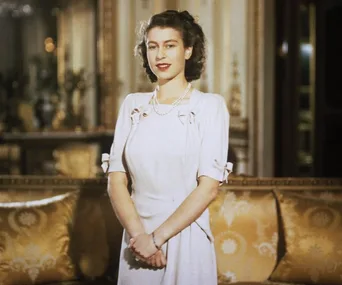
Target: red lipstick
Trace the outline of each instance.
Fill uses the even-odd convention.
[[[158,64],[156,65],[159,70],[161,71],[165,71],[172,65],[170,64],[162,63],[164,64]]]

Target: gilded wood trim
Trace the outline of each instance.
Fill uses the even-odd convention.
[[[253,103],[253,143],[254,147],[253,158],[253,163],[252,167],[254,176],[258,174],[258,165],[259,157],[258,153],[259,149],[259,111],[258,113],[259,107],[259,88],[260,78],[259,74],[260,56],[260,4],[261,0],[255,0],[253,7],[253,19],[254,23],[253,28],[254,26],[253,37],[253,48],[254,46],[253,53],[254,62],[253,75],[253,81],[252,79],[253,85],[252,91]]]
[[[279,188],[291,190],[309,189],[312,190],[342,190],[342,179],[340,178],[333,179],[329,178],[267,178],[245,177],[232,176],[229,180],[227,184],[222,185],[221,189],[251,190],[266,189],[272,189]],[[50,187],[57,188],[66,187],[68,188],[74,186],[84,188],[91,190],[106,189],[107,183],[107,179],[105,178],[83,179],[53,176],[16,176],[6,175],[4,176],[0,176],[0,189],[12,187],[21,188],[29,188],[34,186],[36,190],[40,187]]]
[[[116,57],[116,47],[115,43],[116,29],[115,31],[116,23],[116,1],[108,0],[98,0],[99,21],[98,26],[99,26],[98,51],[99,64],[100,86],[101,91],[100,94],[100,117],[99,115],[100,125],[106,129],[114,129],[116,116],[117,104],[116,96],[118,93],[119,83],[118,83],[115,65]]]
[[[311,3],[310,5],[309,3],[309,27],[310,43],[313,48],[312,49],[312,53],[310,59],[310,86],[309,90],[310,94],[310,107],[312,114],[312,120],[311,125],[312,127],[316,125],[316,118],[315,114],[316,110],[316,99],[315,101],[316,95],[316,8],[315,4]],[[310,146],[312,151],[316,148],[315,143],[315,130],[313,130],[310,137],[311,141],[310,142],[311,146]]]

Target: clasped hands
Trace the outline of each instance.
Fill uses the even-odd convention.
[[[166,266],[166,259],[165,255],[162,250],[158,250],[153,241],[151,234],[144,233],[130,239],[129,247],[136,259],[145,263],[153,267],[162,268]]]

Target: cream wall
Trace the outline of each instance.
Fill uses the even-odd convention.
[[[222,94],[226,99],[228,105],[231,98],[231,88],[234,82],[240,86],[240,115],[233,120],[236,125],[230,126],[248,134],[246,142],[234,136],[234,130],[232,134],[232,144],[237,145],[236,150],[241,163],[236,167],[236,172],[250,175],[269,176],[273,175],[273,83],[273,41],[274,37],[273,0],[173,0],[116,0],[117,20],[116,32],[117,43],[115,67],[117,71],[117,78],[121,84],[116,97],[120,104],[126,94],[140,90],[148,90],[153,88],[144,76],[138,59],[133,56],[133,50],[136,43],[135,33],[140,21],[148,19],[151,14],[156,13],[168,8],[187,9],[192,14],[197,17],[206,35],[208,43],[208,50],[207,65],[205,73],[201,80],[194,82],[194,86],[205,91]],[[239,74],[237,81],[233,81],[232,73],[233,69],[232,65],[235,58]]]
[[[59,80],[62,84],[65,69],[69,68],[75,72],[79,72],[81,69],[85,69],[87,76],[87,88],[84,96],[85,106],[89,128],[96,126],[96,115],[94,111],[94,106],[96,102],[96,84],[95,84],[97,68],[95,59],[96,53],[96,31],[96,13],[91,0],[84,0],[82,1],[70,1],[70,4],[64,9],[59,12],[58,19],[58,38],[59,74]]]

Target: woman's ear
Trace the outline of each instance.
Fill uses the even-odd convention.
[[[191,58],[193,48],[191,47],[187,48],[186,47],[185,54],[185,58],[186,60],[190,59],[190,56]]]

